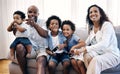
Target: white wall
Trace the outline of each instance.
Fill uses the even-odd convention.
[[[3,58],[5,58],[8,52],[8,43],[10,42],[7,42],[8,37],[6,29],[7,20],[9,19],[5,18],[6,16],[7,15],[6,10],[7,9],[3,7],[3,3],[4,4],[6,3],[1,0],[0,1],[0,59]],[[6,15],[3,16],[3,13],[6,14]],[[6,20],[6,22],[3,21]]]

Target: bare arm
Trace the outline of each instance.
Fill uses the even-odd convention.
[[[35,24],[34,27],[36,29],[40,36],[41,36],[46,38],[48,35],[48,31],[47,31],[42,28],[37,24]]]
[[[16,23],[14,23],[16,29],[21,32],[25,32],[23,31],[27,30]]]
[[[8,26],[7,31],[9,32],[13,31],[13,27],[14,23],[13,25],[14,22],[13,22]]]
[[[80,40],[78,41],[79,43],[75,45],[70,49],[70,53],[76,53],[75,50],[76,49],[78,49],[86,45],[85,42],[85,41]]]
[[[39,35],[45,38],[48,36],[48,31],[47,31],[42,28],[37,24],[35,22],[33,19],[26,19],[27,23],[28,24],[29,24],[35,28]]]
[[[79,40],[79,43],[78,44],[73,46],[71,49],[78,49],[84,46],[85,46],[85,41]]]
[[[14,20],[8,27],[7,30],[8,31],[10,32],[14,30],[12,29],[16,29],[21,32],[24,32],[26,29],[17,24]]]

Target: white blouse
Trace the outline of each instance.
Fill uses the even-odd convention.
[[[118,56],[120,56],[120,52],[118,47],[116,35],[113,27],[111,23],[109,22],[104,22],[102,27],[101,30],[99,30],[95,35],[94,30],[91,31],[89,36],[88,37],[86,41],[87,47],[86,45],[87,52],[94,51],[98,54],[100,54],[100,55],[108,52],[112,53]]]

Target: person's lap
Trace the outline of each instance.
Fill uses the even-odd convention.
[[[32,58],[36,59],[41,56],[46,56],[47,58],[47,53],[45,52],[45,48],[37,49],[37,50],[33,48],[32,47],[31,56],[30,55],[29,59],[34,59]]]
[[[59,62],[63,62],[62,63],[66,61],[69,62],[70,62],[69,55],[65,54],[56,54],[56,56],[52,56],[49,58],[49,62],[53,62],[57,64],[58,66]]]
[[[108,53],[110,52],[100,55],[96,54],[98,53],[93,52],[91,53],[86,53],[90,55],[88,57],[90,56],[91,58],[92,56],[92,60],[90,61],[88,69],[92,67],[93,66],[97,67],[96,66],[99,65],[99,67],[101,70],[102,71],[109,68],[113,67],[119,64],[119,58],[112,53]],[[89,59],[90,58],[88,58],[88,59]],[[96,65],[95,64],[96,62]]]

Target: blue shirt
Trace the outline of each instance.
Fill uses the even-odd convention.
[[[51,31],[48,35],[47,41],[48,39],[48,45],[50,49],[54,49],[53,43],[52,40],[53,42],[52,38]],[[61,31],[59,31],[58,34],[59,44],[63,44],[66,40],[66,39]]]
[[[67,51],[68,53],[72,47],[73,46],[77,44],[78,44],[78,42],[80,39],[77,35],[73,34],[71,38],[68,40],[67,41],[67,47],[65,48]]]

